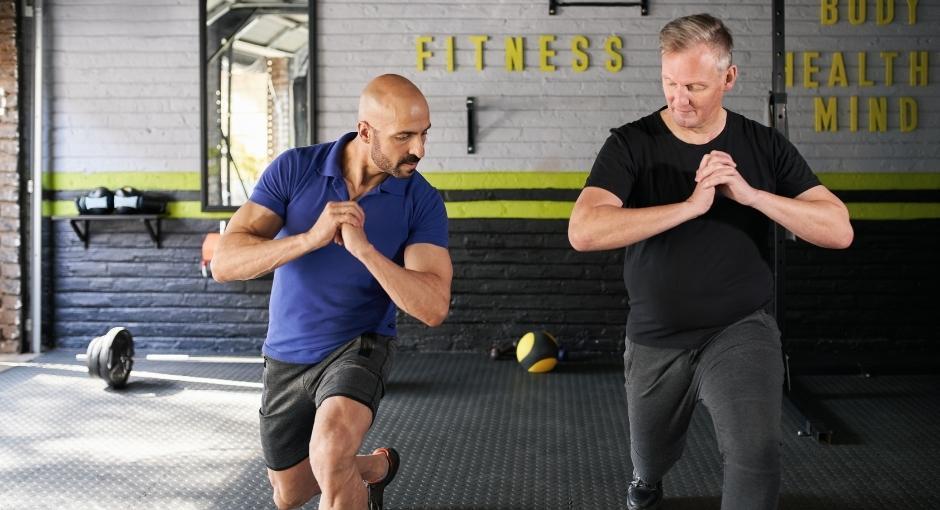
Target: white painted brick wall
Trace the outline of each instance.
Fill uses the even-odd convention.
[[[853,26],[847,21],[848,1],[839,1],[839,23],[825,27],[820,22],[820,0],[787,1],[787,49],[794,52],[795,70],[793,87],[789,89],[790,137],[816,170],[872,172],[940,172],[940,83],[940,5],[937,1],[918,0],[917,24],[907,25],[907,0],[895,0],[895,19],[893,24],[878,26],[874,23],[875,1],[867,0],[867,24]],[[815,133],[814,128],[814,96],[839,98],[838,132]],[[924,49],[929,52],[928,86],[911,88],[908,83],[907,52]],[[888,131],[884,133],[868,133],[868,98],[872,96],[888,96]],[[911,96],[918,102],[919,121],[916,131],[903,133],[898,130],[897,96]],[[819,51],[822,55],[817,64],[821,70],[816,76],[821,85],[819,89],[805,89],[802,84],[802,51]],[[845,59],[849,87],[826,87],[832,55],[836,51],[841,51]],[[895,63],[894,86],[883,86],[884,67],[879,56],[879,51],[896,51],[900,54]],[[867,51],[867,77],[876,83],[870,87],[858,87],[857,82],[858,71],[856,55],[860,51]],[[859,132],[849,132],[849,98],[852,94],[859,96]]]
[[[764,122],[771,72],[770,1],[711,2],[691,0],[651,0],[650,16],[640,16],[638,8],[568,7],[549,17],[545,0],[481,0],[466,3],[447,0],[320,0],[320,139],[329,140],[354,127],[357,95],[368,78],[389,71],[414,79],[430,99],[433,126],[424,170],[588,170],[609,129],[649,113],[662,105],[657,34],[663,24],[678,16],[707,11],[724,18],[736,39],[735,61],[742,71],[737,87],[727,98],[727,107]],[[198,5],[195,0],[54,0],[47,3],[51,41],[50,67],[52,167],[55,171],[196,171],[199,167]],[[898,133],[896,113],[889,113],[890,133],[813,133],[813,92],[798,86],[790,90],[790,135],[818,171],[940,171],[940,85],[938,44],[940,5],[920,0],[917,25],[856,28],[843,23],[835,27],[820,27],[818,0],[788,1],[788,50],[845,51],[851,81],[855,51],[868,50],[872,60],[879,50],[930,50],[930,84],[926,88],[872,87],[861,91],[863,130],[868,95],[912,95],[919,103],[919,128],[913,133]],[[526,36],[526,71],[512,74],[504,70],[503,37]],[[612,33],[624,38],[624,68],[615,75],[604,70],[603,41]],[[570,68],[572,35],[585,35],[591,40],[591,68],[578,74]],[[478,98],[477,154],[466,155],[466,96]],[[556,34],[555,73],[538,71],[538,35]],[[415,39],[419,34],[435,36],[427,72],[415,69]],[[467,35],[488,34],[485,71],[473,68],[473,48]],[[444,36],[457,36],[457,71],[444,71]],[[905,56],[899,57],[895,80],[906,84]],[[897,1],[896,18],[906,19],[906,2]],[[875,61],[871,62],[870,77],[881,77]],[[839,122],[847,127],[847,106]],[[799,52],[795,79],[801,80]],[[851,96],[851,87],[837,94]]]
[[[609,129],[649,113],[664,104],[659,79],[658,31],[667,21],[681,15],[707,11],[726,16],[739,46],[734,58],[743,68],[738,88],[728,101],[729,108],[763,120],[770,73],[770,7],[766,0],[729,3],[652,1],[650,15],[642,17],[637,7],[567,7],[554,17],[548,14],[548,1],[513,0],[465,3],[445,1],[354,1],[326,0],[319,3],[322,38],[320,58],[322,86],[320,136],[329,140],[353,128],[358,91],[369,77],[385,72],[398,72],[414,80],[428,96],[432,112],[432,128],[424,170],[588,170]],[[505,36],[526,36],[525,72],[511,73],[504,69],[504,40]],[[571,70],[571,36],[586,35],[590,41],[591,68],[579,74]],[[624,67],[617,74],[605,70],[604,40],[613,33],[623,38]],[[466,120],[465,97],[475,96],[478,108],[477,154],[466,155]],[[538,37],[542,34],[556,35],[556,72],[539,71]],[[419,35],[435,36],[429,47],[434,53],[425,72],[416,70],[415,38]],[[484,54],[486,65],[482,73],[473,66],[474,49],[468,35],[490,35]],[[444,68],[444,37],[455,35],[457,69],[449,74]]]
[[[190,0],[54,0],[46,2],[49,38],[47,58],[51,68],[46,71],[51,95],[50,137],[51,166],[55,172],[140,171],[197,171],[199,167],[199,121],[198,4]]]

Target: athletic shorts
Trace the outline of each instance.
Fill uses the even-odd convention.
[[[309,457],[309,447],[316,410],[327,397],[342,396],[358,401],[370,408],[374,420],[389,372],[392,352],[395,346],[395,338],[368,333],[356,338],[332,352],[328,357],[316,364],[292,364],[265,357],[261,406],[259,410],[261,442],[266,465],[273,470],[285,470]]]

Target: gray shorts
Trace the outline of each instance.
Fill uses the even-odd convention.
[[[383,396],[395,342],[395,338],[374,334],[363,334],[337,349],[321,362],[312,365],[286,363],[266,357],[262,378],[263,384],[262,400],[259,412],[261,442],[266,465],[273,470],[282,470],[292,467],[308,457],[312,430],[317,409],[327,397],[342,396],[358,401],[370,408],[374,419],[380,401]]]

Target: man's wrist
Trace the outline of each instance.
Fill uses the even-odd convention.
[[[308,253],[314,251],[323,247],[326,243],[320,242],[313,230],[308,230],[300,235],[301,242],[304,250]]]
[[[764,205],[769,194],[763,190],[755,189],[751,202],[747,205],[752,208],[760,210]]]
[[[366,243],[366,245],[352,253],[354,257],[363,262],[368,258],[372,256],[378,252],[371,243]]]

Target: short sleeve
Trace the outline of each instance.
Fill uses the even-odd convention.
[[[266,168],[251,194],[250,200],[269,209],[279,215],[282,219],[286,219],[287,206],[293,195],[297,173],[294,163],[293,151],[289,150],[281,154]]]
[[[448,248],[448,218],[442,197],[434,188],[426,184],[424,188],[414,196],[414,212],[405,245],[424,243],[433,244],[444,248]]]
[[[608,138],[598,154],[584,187],[596,187],[604,189],[616,195],[623,203],[627,205],[635,180],[635,174],[631,171],[632,161],[627,145],[620,135],[613,133]]]
[[[808,164],[792,143],[775,129],[773,129],[774,163],[774,170],[776,182],[776,193],[787,198],[793,198],[813,187],[821,184],[817,176],[813,173]]]

